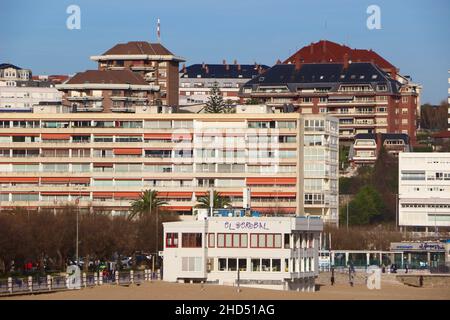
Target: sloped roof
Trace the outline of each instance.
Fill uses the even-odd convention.
[[[346,54],[349,60],[353,62],[373,62],[381,68],[386,69],[396,70],[396,67],[372,50],[360,49],[353,49],[347,46],[326,40],[321,40],[321,41],[305,46],[289,57],[282,63],[288,63],[290,62],[294,64],[298,61],[305,63],[318,63],[343,62]]]
[[[250,79],[259,74],[270,68],[270,67],[266,65],[244,64],[241,65],[237,64],[194,64],[187,67],[184,73],[182,68],[180,78],[197,78],[199,74],[203,78],[245,78]]]
[[[1,64],[0,65],[0,69],[12,68],[20,70],[23,69],[12,64],[7,63],[3,63]]]
[[[159,43],[151,43],[143,41],[129,41],[131,42],[117,44],[113,47],[102,54],[105,55],[134,55],[138,54],[155,55],[173,55],[169,50]]]
[[[145,85],[149,84],[139,75],[129,70],[107,70],[103,71],[97,70],[86,70],[88,71],[78,73],[65,83],[68,84],[100,83],[115,84],[124,84]]]
[[[336,82],[345,83],[361,83],[384,82],[391,80],[388,75],[371,63],[350,63],[346,69],[342,63],[312,63],[310,64],[302,64],[298,70],[294,64],[279,64],[275,65],[259,77],[250,80],[247,84],[269,84],[292,83],[332,83]]]

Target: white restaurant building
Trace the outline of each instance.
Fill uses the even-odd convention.
[[[450,153],[399,153],[399,226],[412,231],[441,231],[450,230]]]
[[[312,216],[280,217],[216,216],[200,217],[196,220],[164,223],[163,280],[173,282],[199,282],[216,283],[222,285],[237,285],[239,276],[239,285],[244,286],[283,290],[314,291],[315,285],[315,278],[318,273],[318,252],[320,232],[323,228],[323,222],[321,218]]]

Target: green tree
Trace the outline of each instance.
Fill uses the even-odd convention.
[[[348,207],[349,225],[362,225],[376,222],[380,220],[382,213],[384,209],[384,204],[380,195],[378,191],[371,185],[367,185],[362,187],[352,200],[349,202]],[[342,207],[340,211],[341,215],[340,220],[345,226],[347,217],[346,207]]]
[[[221,94],[217,81],[215,81],[210,91],[210,95],[207,102],[206,103],[205,112],[208,113],[224,113],[225,111],[226,105]]]
[[[132,203],[131,208],[131,212],[129,216],[130,220],[138,216],[141,220],[144,217],[148,217],[154,215],[156,218],[156,210],[163,205],[168,203],[162,200],[157,197],[158,191],[149,189],[142,192],[139,198]]]
[[[213,191],[213,208],[225,208],[225,207],[230,205],[231,203],[229,198],[221,196],[217,191]],[[204,208],[210,208],[210,197],[209,193],[204,196],[198,198],[198,199],[199,204],[195,207]]]

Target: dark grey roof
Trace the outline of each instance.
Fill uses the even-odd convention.
[[[270,67],[266,65],[262,65],[248,64],[227,64],[229,65],[221,64],[194,64],[186,67],[186,72],[183,72],[183,68],[180,72],[181,73],[180,78],[187,76],[187,78],[197,78],[199,74],[203,78],[244,78],[251,79],[262,72],[269,69]]]
[[[3,63],[1,64],[0,65],[0,69],[4,69],[9,68],[20,69],[18,70],[23,69],[12,64],[7,63]]]
[[[344,84],[386,84],[396,94],[400,86],[398,82],[390,78],[388,74],[383,71],[373,63],[350,63],[346,69],[343,63],[311,63],[309,64],[302,64],[298,70],[294,64],[279,64],[275,65],[263,74],[247,82],[244,86],[259,85],[299,84],[304,87],[314,84],[321,86],[331,86],[337,83]]]

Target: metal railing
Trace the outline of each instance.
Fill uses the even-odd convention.
[[[44,276],[14,277],[10,277],[6,279],[0,279],[0,296],[22,294],[50,292],[66,290],[69,290],[68,283],[68,278],[67,274],[54,276],[48,275]],[[133,284],[141,284],[147,281],[160,279],[159,274],[155,273],[152,274],[151,270],[147,269],[143,270],[118,271],[114,273],[99,272],[91,273],[82,273],[80,278],[81,284],[81,288],[93,287],[107,284],[112,285],[118,285],[127,286]]]

